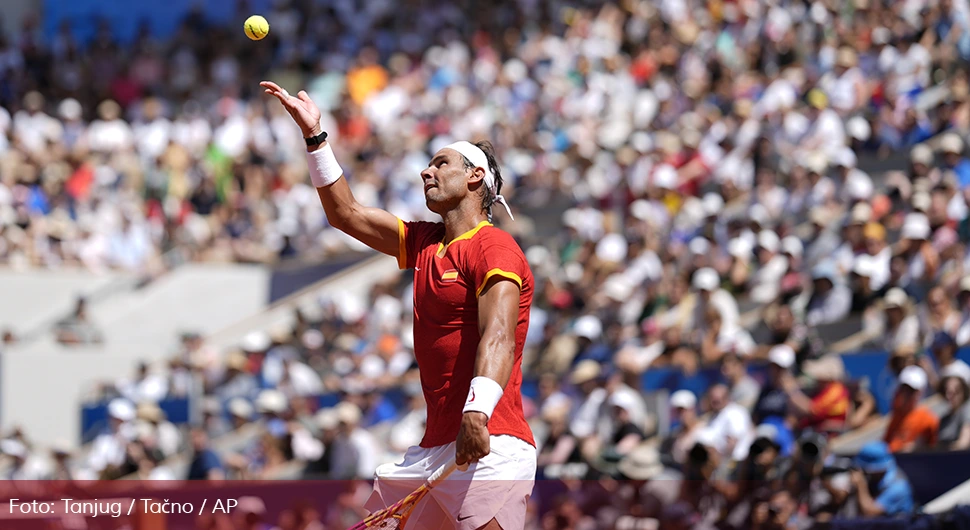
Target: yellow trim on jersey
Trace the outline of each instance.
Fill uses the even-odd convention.
[[[521,291],[522,285],[522,279],[517,274],[497,268],[493,268],[487,272],[481,284],[476,291],[476,297],[479,297],[491,278],[495,276],[499,276],[515,282]]]
[[[402,219],[398,218],[399,246],[397,259],[399,268],[402,270],[406,268],[407,264],[406,235],[406,228]]]
[[[470,239],[481,229],[486,226],[493,226],[488,220],[482,220],[476,227],[456,237],[449,244],[444,244],[444,242],[440,242],[436,252],[437,257],[443,257],[446,252],[448,247],[455,242],[461,240]]]

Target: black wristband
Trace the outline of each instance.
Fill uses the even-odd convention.
[[[326,132],[322,132],[316,136],[305,138],[306,145],[309,147],[322,144],[326,139],[328,135]]]

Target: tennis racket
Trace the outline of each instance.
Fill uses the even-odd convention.
[[[459,467],[453,460],[450,464],[444,465],[435,471],[420,487],[403,499],[388,507],[372,514],[348,530],[403,530],[415,507],[433,488]]]

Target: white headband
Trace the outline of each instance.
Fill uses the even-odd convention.
[[[496,193],[495,180],[495,176],[489,167],[487,157],[483,150],[471,143],[466,141],[458,141],[444,147],[458,152],[474,165],[483,169],[485,173],[484,181],[485,185],[495,196],[495,201],[503,205],[510,217],[514,220],[512,213],[508,204],[503,196]]]

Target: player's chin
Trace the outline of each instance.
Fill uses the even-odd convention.
[[[425,192],[425,197],[426,205],[431,212],[440,213],[445,210],[444,205],[444,201],[438,195],[435,188],[431,188]]]

